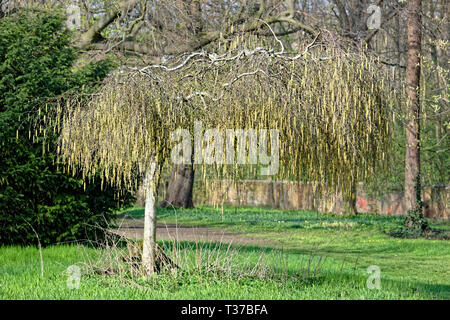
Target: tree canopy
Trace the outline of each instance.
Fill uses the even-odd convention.
[[[355,176],[358,180],[368,178],[388,157],[389,142],[392,137],[391,125],[394,104],[393,93],[390,89],[390,76],[375,58],[360,48],[332,46],[324,35],[305,45],[304,51],[296,55],[286,53],[283,46],[275,40],[272,47],[262,46],[256,41],[236,40],[234,47],[222,53],[195,52],[178,57],[166,65],[152,65],[131,69],[123,69],[105,82],[101,90],[89,99],[81,101],[75,97],[69,104],[69,109],[59,107],[56,120],[62,117],[59,150],[63,160],[74,173],[80,169],[85,177],[92,172],[99,172],[107,180],[117,185],[133,186],[140,173],[144,174],[151,162],[169,160],[171,132],[180,127],[190,129],[195,120],[200,120],[207,126],[224,131],[231,128],[280,129],[280,177],[297,179],[304,170],[315,185],[336,188],[347,193],[350,182]]]

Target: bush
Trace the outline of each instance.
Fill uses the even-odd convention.
[[[57,13],[39,13],[24,12],[0,19],[0,215],[0,245],[37,243],[34,231],[38,234],[43,245],[92,237],[98,227],[107,227],[114,214],[115,209],[128,203],[132,198],[127,194],[119,199],[115,197],[119,190],[108,188],[101,190],[98,179],[87,185],[85,190],[81,179],[65,174],[57,169],[55,152],[53,152],[55,137],[47,137],[48,151],[44,155],[42,138],[30,140],[30,129],[34,130],[30,116],[44,102],[69,90],[93,90],[98,82],[106,76],[113,66],[112,62],[108,60],[90,64],[75,71],[73,66],[77,56],[76,51],[70,45],[70,32],[66,29],[63,17]]]

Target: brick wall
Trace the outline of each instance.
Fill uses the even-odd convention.
[[[316,210],[323,212],[343,213],[348,212],[348,203],[342,200],[341,194],[323,192],[321,195],[314,193],[311,184],[280,181],[266,181],[254,180],[234,181],[220,180],[213,182],[199,194],[194,192],[196,204],[205,203],[203,204],[218,205],[224,204],[231,205],[260,206],[266,206],[274,208]],[[362,183],[357,194],[357,208],[358,212],[383,214],[388,215],[403,215],[406,211],[404,205],[402,192],[387,193],[380,197],[369,196],[364,190]],[[431,186],[423,188],[422,195],[424,203],[424,212],[427,217],[449,219],[449,202],[450,186]]]

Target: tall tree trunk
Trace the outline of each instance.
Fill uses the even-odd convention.
[[[421,38],[422,33],[421,24],[422,7],[421,0],[408,0],[408,29],[407,33],[408,49],[408,53],[406,75],[406,80],[407,86],[406,91],[407,95],[406,116],[406,145],[405,168],[405,205],[409,215],[418,215],[416,218],[410,216],[406,221],[408,227],[418,227],[422,228],[421,224],[423,220],[422,213],[421,191],[420,150],[420,107],[419,98],[420,80]]]
[[[193,194],[194,174],[194,170],[192,164],[182,164],[174,167],[172,173],[171,179],[168,186],[164,199],[161,204],[161,207],[172,207],[193,208]]]
[[[158,174],[158,166],[156,163],[152,163],[149,170],[146,175],[144,183],[145,193],[144,230],[143,248],[142,257],[142,264],[144,272],[149,276],[153,274],[155,270],[156,260],[156,225],[157,211],[156,206]]]

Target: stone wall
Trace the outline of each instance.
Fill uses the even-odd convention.
[[[342,195],[324,192],[320,195],[314,192],[311,184],[280,181],[272,181],[252,180],[236,181],[219,180],[210,183],[207,189],[194,191],[196,204],[222,205],[265,206],[274,208],[316,210],[323,212],[345,213],[349,211],[347,202],[342,200]],[[362,183],[357,193],[357,211],[364,213],[375,213],[387,215],[403,215],[406,211],[404,205],[402,192],[389,193],[379,197],[370,196],[365,192]],[[425,216],[434,218],[449,219],[449,202],[450,186],[432,186],[423,188],[422,195],[424,203],[424,212]]]

